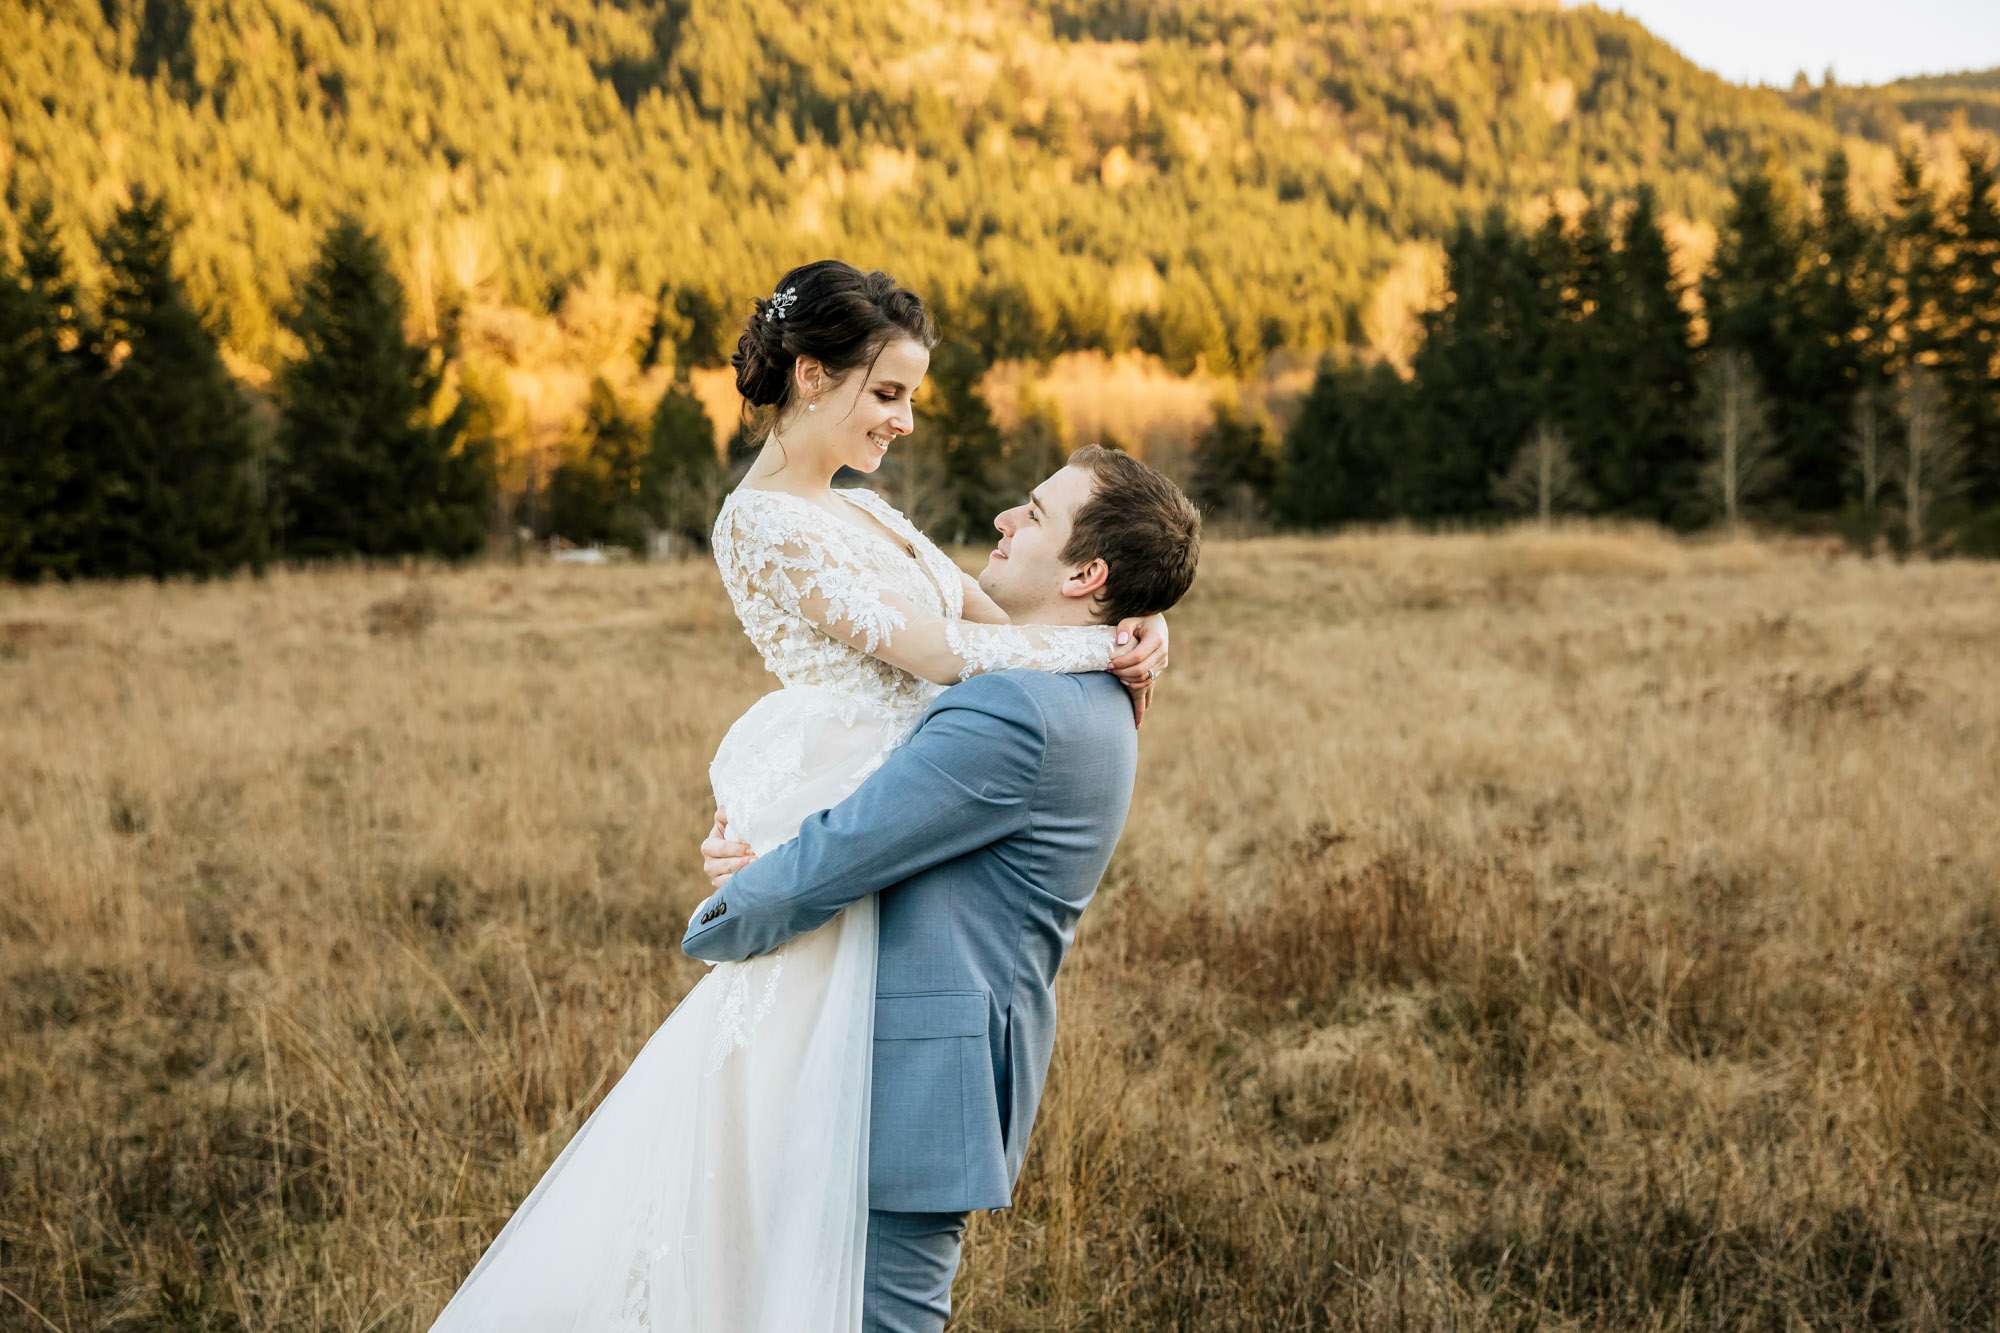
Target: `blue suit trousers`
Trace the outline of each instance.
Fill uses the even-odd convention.
[[[863,1304],[863,1333],[942,1333],[950,1312],[950,1288],[959,1263],[961,1244],[967,1213],[919,1213],[870,1210],[868,1223]]]

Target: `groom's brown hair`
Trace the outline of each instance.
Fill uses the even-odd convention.
[[[1199,511],[1170,479],[1127,454],[1095,444],[1075,450],[1067,464],[1094,474],[1091,495],[1075,510],[1068,539],[1059,556],[1065,564],[1080,565],[1102,558],[1109,572],[1097,599],[1097,611],[1105,623],[1162,612],[1176,604],[1192,585],[1199,557],[1201,520]]]

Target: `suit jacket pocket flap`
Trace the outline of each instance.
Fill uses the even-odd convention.
[[[983,991],[953,991],[906,994],[877,995],[874,1038],[881,1040],[911,1040],[933,1038],[983,1036],[987,1034],[988,1001]]]

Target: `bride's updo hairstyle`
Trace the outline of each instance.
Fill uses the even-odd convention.
[[[870,366],[891,341],[907,336],[928,350],[937,342],[937,331],[920,298],[879,270],[865,273],[844,261],[828,259],[797,266],[781,278],[771,296],[757,300],[732,358],[738,390],[751,407],[772,409],[773,418],[783,416],[797,397],[793,370],[800,355],[813,357],[835,381],[864,364]]]

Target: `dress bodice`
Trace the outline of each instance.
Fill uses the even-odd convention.
[[[894,712],[922,711],[942,688],[871,655],[872,648],[905,625],[910,605],[952,621],[963,612],[963,585],[958,567],[893,507],[865,488],[834,491],[907,543],[915,556],[876,533],[791,494],[745,487],[729,494],[713,527],[712,551],[739,620],[769,670],[786,686],[815,685]],[[802,591],[817,592],[837,614],[865,630],[860,647],[828,634],[800,607]]]

